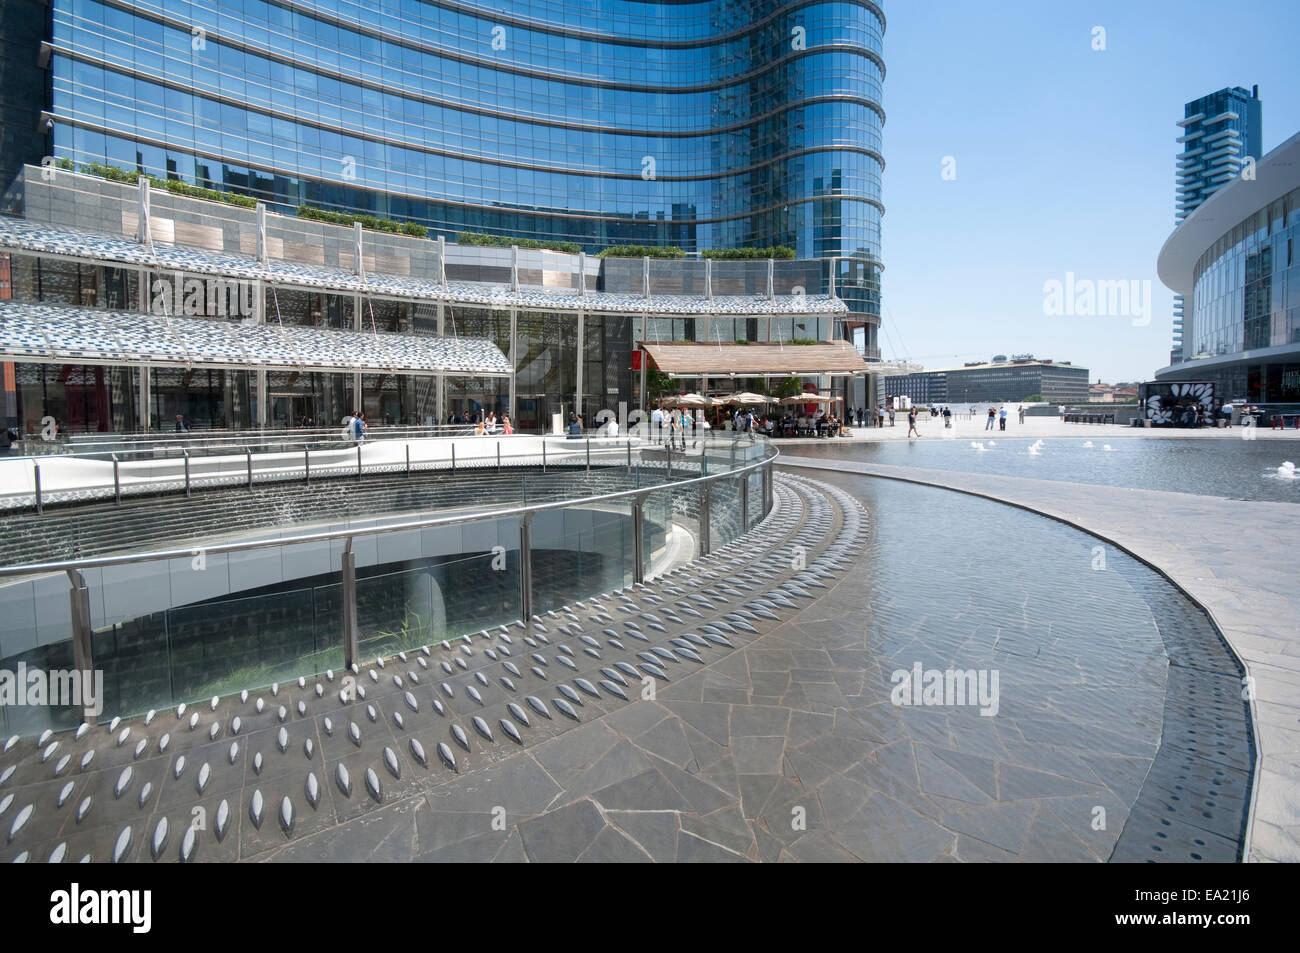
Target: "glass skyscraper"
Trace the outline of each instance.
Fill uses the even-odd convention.
[[[1257,84],[1249,91],[1242,87],[1225,88],[1184,105],[1184,117],[1178,124],[1184,133],[1176,140],[1184,146],[1177,165],[1176,220],[1179,224],[1213,194],[1240,174],[1247,158],[1258,160],[1262,153],[1261,103]],[[1175,294],[1171,364],[1183,361],[1184,298]]]
[[[836,289],[867,326],[868,355],[874,356],[879,318],[883,11],[869,0],[775,3],[746,0],[679,2],[524,0],[492,5],[458,0],[354,2],[343,0],[217,0],[160,4],[122,0],[52,0],[40,61],[49,74],[47,113],[51,155],[79,163],[100,162],[255,197],[285,211],[302,204],[417,221],[452,240],[462,230],[528,239],[575,241],[590,253],[613,244],[678,245],[689,253],[712,248],[790,246],[800,258],[825,258],[836,273]]]

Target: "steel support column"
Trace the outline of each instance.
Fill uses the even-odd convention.
[[[70,601],[74,668],[80,673],[83,679],[93,677],[94,667],[89,592],[80,570],[67,570],[71,582]],[[93,723],[93,716],[88,715],[83,706],[82,721],[86,723]]]
[[[532,618],[532,595],[531,591],[532,579],[531,552],[531,523],[533,514],[527,513],[520,518],[520,620],[525,623]]]
[[[353,539],[349,536],[341,560],[342,630],[344,653],[344,666],[349,668],[358,661],[358,646],[355,561],[355,554],[352,550]]]
[[[634,497],[632,505],[634,548],[634,563],[633,584],[640,584],[644,582],[645,576],[644,553],[644,496]]]

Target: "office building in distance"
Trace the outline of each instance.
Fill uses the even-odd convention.
[[[1089,369],[1066,362],[1037,360],[1028,355],[1010,358],[998,354],[989,362],[970,363],[960,367],[921,372],[884,378],[885,397],[908,396],[914,404],[925,405],[1023,401],[1036,394],[1049,403],[1071,403],[1088,401]]]

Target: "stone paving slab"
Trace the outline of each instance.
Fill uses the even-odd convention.
[[[1227,500],[1190,494],[1109,487],[845,461],[805,458],[783,454],[781,464],[802,468],[839,471],[904,480],[972,493],[1028,508],[1065,521],[1116,543],[1159,569],[1209,611],[1253,682],[1253,705],[1260,757],[1255,799],[1249,833],[1249,861],[1300,861],[1300,680],[1294,662],[1300,655],[1300,598],[1296,593],[1294,554],[1300,550],[1300,525],[1294,504]],[[1248,765],[1231,765],[1235,770],[1251,770]]]
[[[1240,847],[1223,821],[1248,778],[1229,745],[1195,778],[1190,795],[1224,804],[1224,815],[1160,830],[1178,789],[1147,784],[1165,758],[1182,755],[1166,744],[1172,665],[1159,626],[1167,621],[1149,570],[1107,576],[1108,593],[1080,595],[1078,619],[1058,619],[1058,606],[1035,586],[973,593],[951,604],[871,589],[857,576],[866,559],[924,559],[924,552],[872,551],[864,502],[836,484],[780,474],[774,482],[775,508],[755,529],[714,553],[653,581],[474,637],[399,655],[356,671],[357,696],[345,698],[337,674],[61,735],[7,742],[0,762],[0,860],[245,861],[393,860],[510,862],[1081,861],[1132,859],[1233,859]],[[962,668],[997,667],[1010,686],[998,718],[983,717],[975,707],[899,707],[890,699],[890,673],[913,659]],[[1017,513],[1017,529],[1000,543],[1047,558],[1061,540],[1054,523]],[[1088,822],[1099,806],[1111,821],[1099,829]]]

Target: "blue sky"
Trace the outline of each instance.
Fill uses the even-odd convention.
[[[1015,352],[1087,365],[1092,380],[1145,380],[1168,362],[1173,294],[1157,279],[1155,258],[1173,226],[1177,126],[1185,102],[1226,86],[1260,86],[1265,153],[1300,130],[1300,0],[1255,0],[1243,4],[1196,0],[1125,0],[1085,3],[1068,0],[917,0],[907,3],[886,2],[884,174],[882,355],[938,368]],[[1136,327],[1132,317],[1046,316],[1043,283],[1066,280],[1067,271],[1086,281],[1151,281],[1150,324]],[[1092,50],[1094,26],[1105,27],[1105,51]],[[947,156],[954,160],[952,180],[941,177]]]

